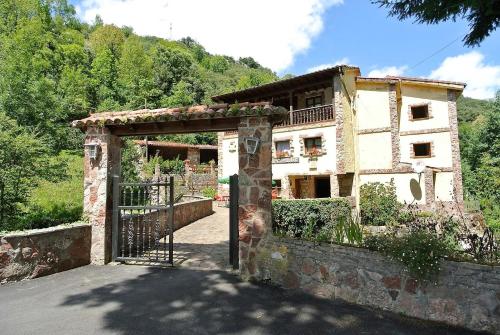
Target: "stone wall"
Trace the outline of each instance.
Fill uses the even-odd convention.
[[[185,197],[185,201],[174,205],[174,231],[179,229],[207,216],[213,214],[212,199],[193,197],[192,199],[189,197]],[[158,218],[160,221],[160,231],[165,232],[168,221],[169,214],[167,210],[161,210],[158,216],[158,212],[147,213],[147,214],[134,215],[134,222],[138,222],[138,224],[134,225],[134,228],[143,227],[144,222],[147,230],[152,229],[148,225],[153,225]],[[124,236],[128,236],[128,226],[126,226],[124,232]],[[120,222],[118,231],[122,232],[123,227],[121,226],[124,222]],[[138,236],[137,231],[134,231],[133,236]]]
[[[12,281],[39,277],[71,269],[77,267],[89,264],[90,260],[91,236],[91,226],[88,224],[76,223],[71,225],[63,225],[49,228],[8,233],[0,237],[0,283]]]
[[[289,289],[301,289],[318,296],[332,299],[339,298],[353,303],[375,307],[423,319],[443,322],[476,330],[481,330],[500,334],[500,266],[487,266],[468,263],[444,262],[436,285],[432,284],[423,285],[408,276],[403,267],[378,253],[363,249],[273,237],[266,241],[258,256],[258,268],[260,279],[269,281]]]

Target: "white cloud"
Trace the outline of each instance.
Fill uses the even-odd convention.
[[[447,57],[438,68],[431,72],[430,77],[435,79],[464,82],[467,86],[463,94],[469,97],[481,99],[493,98],[496,91],[500,89],[500,65],[489,65],[484,63],[484,55],[477,51],[474,51],[453,57]]]
[[[178,39],[183,37],[190,36],[201,43],[209,52],[237,57],[251,56],[264,65],[276,71],[284,70],[292,64],[295,56],[309,48],[312,39],[323,30],[322,16],[329,7],[343,3],[343,0],[303,0],[299,1],[279,0],[213,0],[209,1],[183,0],[83,0],[77,10],[86,22],[92,22],[96,15],[100,15],[105,23],[111,23],[121,26],[125,25],[133,27],[135,32],[141,35],[152,35],[161,37]],[[170,36],[170,24],[172,24],[172,36]]]
[[[307,71],[307,73],[314,72],[322,70],[333,67],[339,65],[348,65],[349,63],[349,58],[345,57],[344,57],[332,63],[321,64],[310,68]]]
[[[402,66],[389,66],[372,70],[368,73],[368,77],[371,77],[382,78],[388,75],[395,76],[400,76],[404,74],[404,73],[408,68],[408,66],[404,65]]]

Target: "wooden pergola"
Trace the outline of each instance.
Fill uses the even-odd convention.
[[[84,119],[72,122],[72,126],[80,129],[86,133],[85,146],[98,146],[98,154],[93,156],[86,149],[84,163],[84,214],[92,225],[92,238],[91,259],[94,264],[105,264],[111,260],[113,186],[112,182],[113,176],[120,176],[121,146],[121,137],[202,132],[212,132],[237,130],[239,135],[238,145],[239,151],[239,198],[238,196],[240,274],[244,277],[253,277],[256,272],[256,255],[262,242],[271,230],[271,175],[272,126],[287,118],[287,110],[282,107],[275,107],[265,102],[259,103],[243,103],[231,105],[223,104],[211,106],[197,106],[182,108],[95,113]],[[254,152],[248,151],[245,139],[257,140],[258,148]]]

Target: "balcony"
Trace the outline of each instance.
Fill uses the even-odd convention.
[[[298,125],[315,123],[329,121],[335,121],[335,115],[334,110],[332,104],[327,104],[329,105],[325,105],[302,109],[290,111],[288,114],[288,118],[281,123],[275,126],[276,128],[280,128]]]

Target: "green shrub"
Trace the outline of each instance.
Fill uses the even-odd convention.
[[[202,195],[207,198],[214,199],[217,193],[216,189],[215,189],[211,187],[207,187],[201,190],[202,194]]]
[[[62,152],[57,159],[66,162],[68,165],[66,178],[59,182],[42,181],[32,194],[25,209],[25,213],[16,228],[18,230],[40,228],[44,228],[60,224],[74,222],[80,220],[82,216],[83,206],[83,157],[66,152]]]
[[[276,235],[296,238],[313,239],[326,241],[330,241],[335,226],[342,218],[346,218],[350,216],[350,203],[345,199],[310,199],[306,200],[273,200],[272,205],[272,215],[273,231]]]
[[[379,235],[366,237],[363,245],[369,249],[378,251],[386,255],[392,259],[402,263],[406,268],[410,275],[421,281],[430,280],[434,278],[440,270],[440,262],[453,254],[453,247],[448,244],[446,240],[435,234],[421,230],[411,232],[402,236],[390,235]]]
[[[388,184],[379,183],[379,182],[363,184],[360,188],[360,207],[361,223],[364,225],[369,225],[380,226],[397,224],[399,215],[403,205],[397,201],[395,186],[392,181]]]

